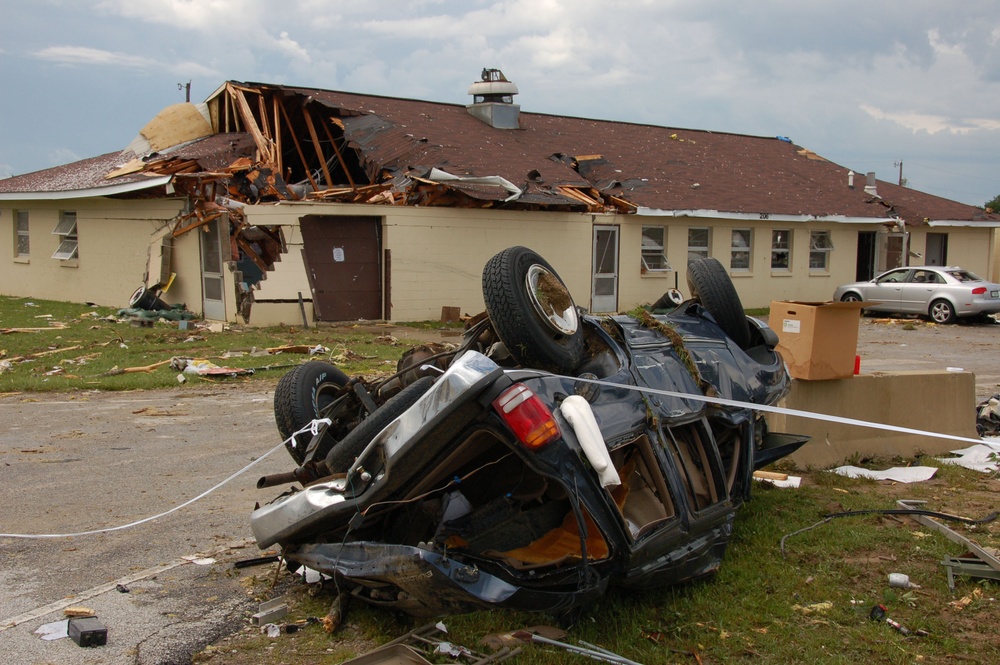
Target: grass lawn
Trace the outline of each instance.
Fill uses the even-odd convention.
[[[641,663],[977,663],[1000,662],[1000,615],[994,583],[961,577],[952,593],[941,560],[964,554],[961,547],[907,517],[872,515],[837,518],[787,539],[783,555],[780,540],[836,512],[895,508],[898,498],[927,500],[927,509],[979,519],[996,510],[1000,483],[995,475],[942,466],[932,481],[909,485],[847,479],[819,470],[803,470],[800,489],[778,489],[762,484],[737,516],[734,536],[722,565],[713,577],[686,586],[637,592],[611,591],[567,629],[566,643],[590,642]],[[195,322],[184,331],[177,321],[138,327],[115,309],[0,296],[0,392],[148,389],[197,386],[206,381],[248,382],[276,380],[290,367],[316,356],[333,362],[350,375],[391,373],[400,354],[415,341],[371,329],[315,327],[229,328],[219,333]],[[251,627],[196,654],[194,662],[276,664],[336,662],[362,654],[423,624],[408,617],[356,603],[347,611],[344,624],[331,635],[312,622],[297,632],[272,639]],[[240,571],[248,593],[261,601],[283,594],[292,608],[286,623],[326,615],[334,591],[308,587],[286,572],[273,589],[274,566]],[[551,617],[495,611],[445,618],[449,640],[486,653],[481,637],[556,621]],[[587,662],[585,658],[533,643],[511,662],[523,665]],[[222,367],[253,371],[234,377],[211,378],[180,372],[184,359],[203,359]],[[985,547],[1000,547],[1000,527],[994,521],[973,527],[947,523]],[[868,619],[873,605],[885,604],[889,616],[914,631],[928,631],[926,636],[905,636],[887,624]],[[905,572],[921,589],[890,588],[888,574]],[[914,463],[939,466],[934,459],[892,460],[891,465]],[[872,460],[872,466],[890,466],[889,460]]]

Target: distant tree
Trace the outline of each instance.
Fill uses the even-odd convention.
[[[1000,194],[990,201],[989,201],[984,204],[984,208],[985,208],[992,212],[1000,213]]]

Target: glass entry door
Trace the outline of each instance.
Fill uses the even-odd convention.
[[[204,232],[199,233],[201,240],[203,294],[203,310],[204,318],[212,320],[225,321],[226,317],[224,293],[224,287],[222,241],[223,241],[222,228],[228,229],[228,217],[224,216],[210,222],[204,226]],[[228,234],[225,239],[228,246]]]
[[[617,311],[618,283],[618,246],[619,228],[615,226],[594,226],[593,257],[593,272],[591,306],[591,311],[597,313],[608,313]]]

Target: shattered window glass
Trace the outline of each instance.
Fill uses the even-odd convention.
[[[703,258],[708,258],[710,255],[709,246],[710,248],[710,229],[706,228],[688,228],[688,262]]]
[[[814,270],[825,271],[829,269],[829,254],[834,248],[829,231],[810,231],[810,253],[809,264],[810,270]]]
[[[52,233],[61,236],[61,241],[59,247],[51,258],[62,260],[78,259],[78,248],[77,225],[76,213],[64,211],[60,213],[60,220]]]
[[[732,229],[731,252],[731,270],[738,270],[749,271],[751,266],[752,233],[752,229]]]
[[[790,270],[790,256],[791,234],[790,230],[772,230],[771,257],[771,270]]]
[[[641,255],[643,271],[667,271],[671,269],[665,254],[665,245],[666,229],[661,226],[642,226],[642,244]]]
[[[16,256],[25,257],[29,255],[30,251],[29,220],[28,211],[16,211]]]

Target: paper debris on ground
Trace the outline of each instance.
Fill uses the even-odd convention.
[[[994,438],[984,438],[983,443],[959,450],[953,450],[949,452],[959,457],[945,458],[938,458],[939,462],[956,465],[982,472],[993,472],[1000,468],[998,461],[1000,457],[1000,439]]]
[[[904,467],[895,467],[884,470],[873,470],[847,465],[830,470],[834,473],[851,478],[867,478],[875,480],[889,480],[902,483],[922,482],[929,480],[935,475],[937,468],[924,466]]]

